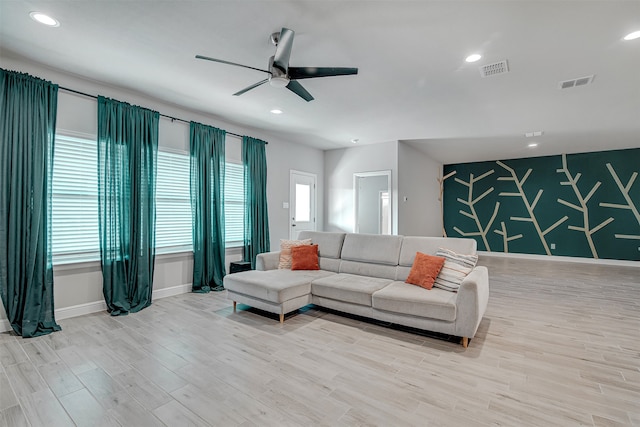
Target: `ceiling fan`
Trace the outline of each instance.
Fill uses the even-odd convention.
[[[271,86],[278,87],[285,87],[299,96],[308,102],[315,98],[296,80],[312,78],[347,75],[354,75],[358,73],[358,68],[334,67],[293,67],[289,66],[289,62],[295,33],[291,30],[283,27],[280,32],[276,32],[271,35],[271,41],[276,47],[276,52],[269,60],[268,70],[265,70],[245,65],[200,55],[196,55],[195,58],[251,69],[269,74],[267,78],[249,86],[233,94],[235,96],[241,95],[265,83],[269,82]]]

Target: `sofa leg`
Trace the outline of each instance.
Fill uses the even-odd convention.
[[[462,345],[465,349],[466,348],[468,347],[468,343],[469,339],[468,337],[462,337]]]
[[[233,310],[234,314],[236,312],[236,308],[237,302],[235,301],[233,301]]]
[[[283,324],[284,322],[284,313],[280,313],[279,316],[280,323]]]

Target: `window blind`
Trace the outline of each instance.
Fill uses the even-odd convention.
[[[158,253],[168,253],[192,250],[192,221],[190,201],[190,158],[188,153],[177,153],[165,151],[158,151],[156,187],[156,247]]]
[[[227,162],[225,165],[225,227],[225,235],[226,247],[235,247],[243,245],[244,213],[244,170],[242,164]]]
[[[100,259],[99,245],[97,161],[97,142],[93,140],[62,135],[56,135],[52,192],[52,247],[54,264],[94,261]],[[156,246],[158,254],[192,250],[192,221],[190,201],[190,158],[188,153],[159,151],[157,162],[156,201]],[[243,165],[227,161],[225,165],[225,227],[226,247],[236,247],[243,245],[244,210]]]
[[[97,141],[56,134],[54,158],[52,190],[52,251],[54,264],[100,260],[99,245],[97,162]]]

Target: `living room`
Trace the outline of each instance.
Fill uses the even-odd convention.
[[[474,230],[476,222],[458,218],[461,183],[495,168],[476,198],[509,173],[495,161],[521,160],[524,172],[539,159],[553,159],[553,181],[560,185],[563,152],[572,168],[574,156],[591,153],[604,159],[611,152],[623,153],[624,167],[602,159],[596,180],[603,183],[594,200],[619,207],[598,207],[590,230],[598,256],[593,256],[583,232],[569,230],[555,240],[517,231],[519,212],[500,211],[488,227],[500,189],[489,194],[477,214],[491,253],[477,234],[481,262],[489,266],[492,291],[487,317],[466,352],[448,340],[310,308],[290,317],[281,328],[277,320],[247,307],[235,315],[223,294],[190,294],[194,259],[188,248],[156,255],[152,307],[115,321],[105,311],[99,258],[53,264],[55,310],[64,331],[25,341],[3,332],[0,408],[5,425],[25,414],[32,425],[82,424],[88,419],[74,398],[118,424],[184,422],[191,415],[193,424],[414,424],[468,424],[573,425],[639,424],[640,389],[637,358],[638,260],[637,239],[614,237],[640,235],[631,204],[640,200],[631,173],[638,172],[638,41],[621,39],[640,28],[637,2],[549,2],[455,3],[340,2],[330,5],[294,2],[215,2],[199,4],[183,14],[177,2],[164,2],[157,13],[144,14],[148,2],[104,6],[59,2],[1,3],[1,66],[59,84],[56,133],[73,140],[96,141],[97,95],[160,111],[158,151],[189,156],[189,120],[226,130],[226,160],[241,163],[241,137],[246,135],[266,141],[267,193],[271,251],[290,236],[290,171],[316,175],[316,229],[355,232],[354,173],[391,171],[391,234],[459,237]],[[257,72],[196,60],[196,53],[260,67],[274,51],[268,35],[284,26],[297,30],[291,63],[359,67],[358,74],[302,82],[317,99],[307,103],[290,92],[265,85],[235,98],[232,93],[261,78]],[[545,312],[556,296],[571,298],[582,282],[587,288],[583,297],[572,302],[594,310],[589,315],[567,302],[567,313]],[[141,391],[128,409],[111,399],[128,400],[127,387],[162,391],[163,400],[145,400]],[[509,59],[506,74],[481,78],[478,65]],[[28,17],[33,10],[47,11],[60,20],[58,28],[41,27]],[[69,388],[51,384],[56,369],[79,376]],[[595,303],[604,273],[612,282],[611,300]],[[596,74],[586,86],[558,89],[558,82]],[[211,358],[225,363],[230,374],[199,371]],[[188,398],[201,391],[229,405],[211,405]],[[625,201],[606,163],[610,163],[632,201],[622,209]],[[241,247],[227,247],[225,264],[243,259]],[[452,33],[468,24],[473,28],[460,43]],[[545,329],[544,317],[559,320],[557,334]],[[101,339],[123,343],[123,350],[102,348]],[[479,51],[486,57],[477,63],[465,63],[466,55]],[[578,203],[545,187],[546,197]],[[402,397],[408,390],[425,395],[420,399],[389,396],[385,390]],[[455,199],[442,207],[439,201],[441,188]],[[547,176],[536,178],[537,168],[530,202]],[[430,361],[444,371],[417,372]],[[442,39],[450,37],[461,50],[452,53]],[[11,330],[5,313],[0,309],[1,330]],[[524,50],[504,46],[507,38],[515,38]],[[15,378],[29,378],[24,388],[15,389]],[[554,289],[556,273],[569,285]],[[49,396],[53,409],[36,409]],[[563,216],[541,223],[544,232]],[[192,335],[183,335],[191,322],[199,324]],[[99,22],[103,16],[114,26],[107,31]],[[257,381],[257,370],[276,369]],[[570,59],[558,64],[556,56],[564,51]],[[192,37],[189,27],[207,28]],[[532,85],[523,96],[509,94]],[[100,380],[114,389],[100,391]],[[277,115],[268,111],[278,106],[284,113]],[[561,229],[580,224],[566,220]],[[580,160],[586,169],[596,160]],[[140,338],[144,348],[130,348]],[[175,383],[162,382],[160,372]],[[168,332],[161,337],[153,325]],[[202,344],[219,340],[220,347]],[[535,404],[522,404],[533,395]],[[247,365],[231,364],[231,357]]]

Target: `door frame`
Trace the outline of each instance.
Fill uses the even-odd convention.
[[[359,233],[359,224],[358,220],[359,208],[359,201],[358,203],[359,196],[358,179],[362,178],[378,176],[387,176],[387,186],[389,194],[389,219],[391,226],[391,234],[393,234],[393,206],[392,201],[393,194],[391,186],[392,182],[391,178],[392,172],[391,170],[378,170],[380,171],[359,172],[353,173],[353,186],[354,208],[354,214],[353,233]]]
[[[295,203],[293,203],[295,193],[294,182],[294,175],[306,176],[307,177],[312,178],[313,182],[312,197],[312,207],[311,214],[313,221],[313,230],[316,231],[317,227],[317,174],[291,169],[290,168],[289,191],[289,203],[288,218],[289,238],[293,240],[293,215],[295,212]]]

